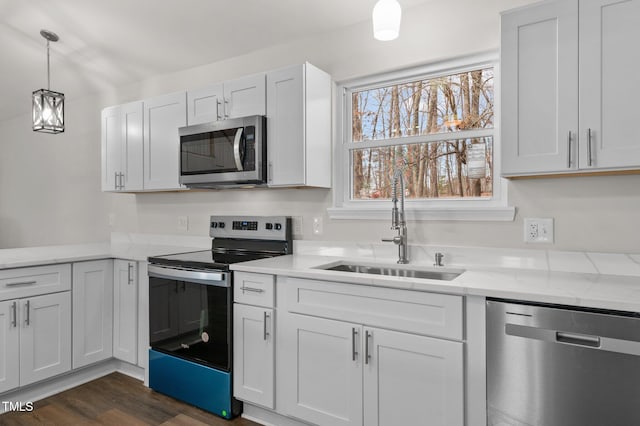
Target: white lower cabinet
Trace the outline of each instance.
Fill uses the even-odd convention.
[[[114,260],[114,292],[113,315],[114,320],[113,327],[113,356],[119,359],[133,364],[137,364],[138,326],[138,300],[137,277],[137,263],[134,261],[130,261],[119,259]]]
[[[73,368],[79,368],[112,357],[113,351],[113,260],[107,259],[97,261],[79,262],[73,264],[73,281],[72,285],[73,313]]]
[[[0,393],[66,372],[71,369],[71,292],[64,292],[0,302],[0,343]]]
[[[460,425],[464,425],[463,343],[373,328],[364,328],[365,355],[364,376],[364,424],[368,426],[399,425]]]
[[[234,311],[234,396],[239,399],[247,401],[270,409],[274,409],[275,393],[275,348],[273,332],[274,324],[273,309],[239,304],[234,304]]]
[[[463,343],[364,326],[356,324],[293,314],[287,317],[284,333],[282,354],[287,371],[283,371],[283,407],[287,414],[318,425],[394,425],[399,424],[464,425]]]
[[[0,302],[0,394],[11,389],[18,387],[20,384],[20,376],[19,372],[20,362],[20,341],[19,337],[20,329],[18,326],[18,300],[10,300]]]
[[[71,370],[71,292],[63,292],[34,297],[21,301],[23,309],[20,336],[20,385],[22,386],[42,380]]]
[[[292,314],[286,317],[286,322],[279,318],[284,335],[281,340],[283,342],[282,351],[277,355],[283,357],[282,365],[287,369],[278,373],[283,376],[282,398],[285,414],[319,425],[362,425],[363,384],[361,326],[344,322]]]

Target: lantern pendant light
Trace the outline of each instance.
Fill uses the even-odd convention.
[[[47,40],[47,89],[40,89],[33,92],[32,97],[32,106],[33,130],[48,133],[59,133],[64,132],[65,128],[64,121],[64,94],[50,90],[50,42],[57,42],[60,38],[54,33],[47,30],[40,30],[41,36]]]
[[[401,7],[397,0],[379,0],[375,5],[373,9],[372,15],[374,35],[375,40],[388,41],[398,38],[401,19]]]

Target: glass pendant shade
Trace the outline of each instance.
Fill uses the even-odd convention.
[[[50,42],[57,42],[60,38],[54,33],[47,30],[40,30],[41,36],[47,40],[47,89],[41,89],[37,90],[32,93],[32,124],[33,131],[49,133],[59,133],[64,132],[65,128],[64,117],[64,94],[50,90]]]
[[[32,100],[33,130],[48,133],[59,133],[64,132],[64,94],[46,89],[41,89],[33,92]]]
[[[374,7],[372,15],[374,35],[375,40],[388,41],[398,38],[401,19],[401,7],[397,0],[379,0]]]

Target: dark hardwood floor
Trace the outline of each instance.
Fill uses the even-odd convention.
[[[0,426],[25,425],[53,425],[57,426],[86,425],[104,425],[133,426],[156,425],[175,426],[179,425],[198,426],[204,425],[223,426],[257,426],[257,423],[240,418],[229,421],[146,388],[140,381],[119,373],[115,373],[36,402],[32,412],[11,412],[0,415]]]

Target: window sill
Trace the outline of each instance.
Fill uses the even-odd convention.
[[[406,208],[405,213],[406,221],[513,221],[515,217],[515,207],[503,206],[498,207],[456,208]],[[331,219],[378,220],[386,220],[390,219],[391,204],[390,202],[388,208],[354,207],[339,207],[327,209],[328,214]]]

